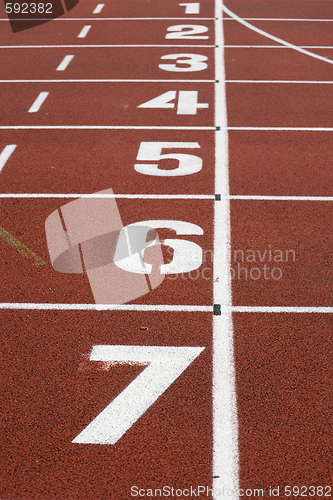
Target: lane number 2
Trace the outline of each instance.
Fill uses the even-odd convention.
[[[199,25],[174,25],[167,28],[168,34],[164,37],[167,39],[207,39],[209,38],[208,34],[203,36],[198,34],[206,33],[209,29],[205,26]]]

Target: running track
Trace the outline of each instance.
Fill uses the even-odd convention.
[[[332,496],[332,345],[333,281],[332,258],[333,6],[328,0],[247,0],[226,0],[223,13],[219,0],[202,0],[189,6],[175,0],[104,2],[85,0],[63,17],[34,29],[12,34],[3,7],[0,14],[1,94],[0,143],[2,227],[47,263],[40,266],[2,236],[1,303],[3,389],[2,457],[0,496],[2,500],[53,500],[130,499],[132,485],[146,491],[168,485],[185,497],[190,487],[205,486],[204,499],[256,497],[255,489],[263,489],[263,498],[271,498],[270,487],[280,489],[275,498],[288,498],[286,486],[305,487],[303,496],[318,498]],[[204,251],[197,271],[167,275],[160,287],[126,305],[95,305],[87,274],[63,274],[52,269],[45,236],[45,219],[53,212],[78,197],[112,188],[124,226],[135,222],[176,220],[197,225],[201,233],[178,236],[172,228],[159,230],[159,238],[180,239],[195,243]],[[201,353],[115,444],[71,443],[86,426],[146,368],[136,363],[111,366],[102,361],[88,361],[94,345],[201,347]],[[190,154],[202,160],[202,169],[186,175],[149,175],[134,169],[141,144],[146,143],[192,143],[163,149],[162,154]],[[186,24],[204,27],[194,38],[165,38],[180,32],[169,27]],[[137,107],[170,91],[167,108]],[[201,107],[182,110],[181,98],[196,94]],[[180,167],[178,160],[159,160],[164,173]],[[182,64],[175,54],[192,54],[190,64]]]

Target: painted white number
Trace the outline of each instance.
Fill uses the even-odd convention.
[[[164,176],[177,176],[190,175],[199,172],[202,168],[202,159],[199,157],[194,155],[179,153],[165,154],[161,154],[164,148],[191,148],[200,148],[200,145],[196,142],[141,142],[137,158],[138,161],[159,161],[165,159],[174,159],[179,161],[177,168],[170,170],[160,168],[158,164],[147,163],[145,164],[135,164],[134,169],[138,172],[145,175]]]
[[[205,349],[201,347],[181,347],[97,345],[91,350],[90,361],[99,361],[110,362],[114,364],[122,363],[148,365],[138,377],[133,381],[72,441],[73,443],[106,445],[115,444],[182,373],[199,355]]]
[[[118,252],[120,256],[124,255],[122,251],[128,230],[133,233],[133,229],[143,227],[146,235],[144,239],[147,241],[148,232],[152,229],[166,228],[175,230],[177,235],[203,235],[203,231],[201,227],[189,222],[174,220],[150,220],[148,221],[142,221],[125,226],[120,233],[114,259],[116,266],[128,272],[142,274],[151,274],[153,266],[143,261],[143,252],[133,254],[126,258],[117,258]],[[166,239],[160,242],[155,240],[145,243],[145,249],[157,244],[169,246],[174,250],[173,258],[170,263],[161,265],[160,270],[160,274],[176,274],[189,272],[200,267],[202,263],[202,248],[195,243],[187,240],[177,239]]]
[[[208,28],[204,26],[200,25],[175,25],[167,28],[168,34],[164,37],[167,39],[208,39],[210,36],[198,36],[198,34],[207,32]]]
[[[180,3],[179,6],[185,6],[185,14],[199,14],[200,10],[200,3]]]
[[[161,59],[168,60],[176,60],[176,64],[160,64],[159,68],[166,71],[175,72],[182,72],[201,71],[207,68],[207,63],[203,61],[208,61],[208,57],[199,54],[185,53],[181,53],[177,54],[170,54],[162,56]],[[177,66],[177,64],[185,65],[187,66]]]
[[[193,115],[197,114],[197,109],[202,108],[207,108],[209,107],[208,103],[198,103],[198,91],[179,91],[177,113],[179,115]],[[175,103],[170,102],[175,100],[177,95],[177,91],[169,91],[162,94],[157,97],[146,102],[138,106],[138,108],[175,108]]]

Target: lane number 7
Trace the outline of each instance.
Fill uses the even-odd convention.
[[[206,103],[198,103],[198,91],[178,91],[178,98],[177,115],[197,115],[197,109],[208,108],[210,104]],[[173,101],[177,98],[177,91],[168,91],[138,106],[138,108],[154,108],[165,109],[169,108],[174,109],[176,105]]]
[[[111,445],[116,443],[125,433],[148,409],[199,355],[205,349],[201,347],[177,347],[155,346],[130,346],[108,345],[95,345],[92,350],[90,361],[98,361],[111,362],[115,364],[133,363],[147,366],[139,376],[133,381],[72,441],[73,443]]]

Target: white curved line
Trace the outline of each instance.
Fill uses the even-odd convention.
[[[322,61],[326,62],[333,65],[333,60],[324,57],[313,53],[292,44],[266,32],[254,26],[238,16],[227,8],[226,6],[222,4],[222,10],[228,15],[241,24],[263,36],[285,46],[301,53]]]

